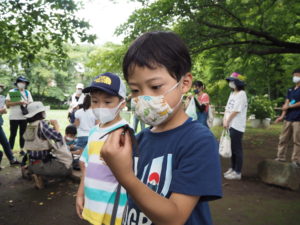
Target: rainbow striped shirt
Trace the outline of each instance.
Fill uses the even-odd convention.
[[[92,224],[103,225],[110,225],[110,222],[114,204],[117,190],[118,182],[114,176],[110,169],[100,157],[100,151],[107,137],[107,135],[100,139],[99,138],[110,131],[122,125],[127,124],[127,120],[122,120],[117,123],[109,127],[103,128],[99,128],[99,125],[92,128],[89,134],[88,143],[79,160],[85,163],[86,171],[86,175],[84,178],[84,192],[85,198],[84,209],[82,214],[83,218]],[[127,201],[127,197],[125,189],[122,186],[115,222],[116,225],[121,225],[123,212]]]

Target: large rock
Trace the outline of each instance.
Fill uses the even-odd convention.
[[[266,183],[288,188],[293,190],[300,191],[300,168],[295,168],[291,163],[285,162],[280,162],[273,160],[268,159],[263,161],[258,164],[258,175],[261,179],[262,181]]]

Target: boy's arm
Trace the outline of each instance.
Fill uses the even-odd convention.
[[[84,178],[86,174],[85,165],[84,163],[80,161],[80,167],[82,174],[80,184],[77,192],[76,199],[76,211],[78,216],[82,219],[82,213],[84,206]]]
[[[125,138],[122,134],[123,130],[119,129],[110,134],[101,150],[101,155],[120,183],[134,200],[137,205],[154,224],[159,225],[177,225],[184,224],[190,215],[195,206],[199,200],[199,196],[192,196],[176,193],[172,194],[169,199],[165,198],[153,191],[139,180],[134,174],[132,167],[132,145],[129,134],[126,131]]]

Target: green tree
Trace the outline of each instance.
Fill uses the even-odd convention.
[[[79,7],[75,0],[2,0],[0,4],[0,59],[4,59],[10,64],[17,64],[21,63],[26,70],[30,70],[30,63],[34,60],[37,55],[44,47],[46,49],[53,48],[52,54],[48,55],[48,59],[52,61],[52,58],[63,59],[67,56],[62,45],[67,42],[75,42],[75,40],[93,42],[97,36],[88,34],[88,30],[90,26],[87,22],[82,19],[77,18],[75,14]],[[63,63],[61,59],[59,62]]]

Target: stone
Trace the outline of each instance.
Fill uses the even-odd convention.
[[[258,164],[258,175],[263,182],[269,184],[276,185],[294,190],[295,191],[300,191],[300,168],[297,168],[294,166],[289,162],[281,162],[274,160],[268,159],[263,161]]]

